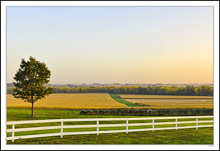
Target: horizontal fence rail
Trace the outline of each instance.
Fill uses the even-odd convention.
[[[13,121],[7,122],[7,126],[11,125],[11,129],[7,129],[7,133],[11,133],[11,137],[7,137],[7,140],[12,140],[12,142],[17,139],[37,138],[39,137],[60,136],[61,138],[65,135],[69,135],[90,134],[94,134],[98,135],[104,133],[117,133],[124,132],[128,135],[128,132],[149,131],[162,130],[181,129],[194,128],[199,129],[197,128],[208,127],[213,127],[213,120],[209,120],[214,117],[212,116],[178,116],[174,117],[158,117],[136,118],[99,118],[77,119],[61,119],[41,120],[19,121]],[[60,129],[60,133],[55,133],[39,134],[29,135],[15,136],[15,132],[37,131],[42,130],[53,130],[56,129]],[[59,126],[51,126],[37,127],[19,128],[15,128],[16,125],[29,124],[38,124],[40,123],[59,123]],[[69,128],[96,128],[96,131],[86,131],[68,132],[64,132],[64,129],[68,129]],[[91,125],[64,125],[65,122],[93,122],[91,121],[97,122],[93,124],[95,125],[89,124]],[[103,127],[125,127],[125,129],[121,130],[101,130],[99,129]],[[125,122],[122,124],[105,124],[99,123],[106,121],[120,121]],[[128,123],[132,121],[149,121],[146,123]],[[154,127],[160,125],[174,125],[176,126],[163,127],[159,128]],[[152,126],[149,128],[134,128],[134,126]],[[183,126],[177,126],[181,124],[196,124],[193,126],[189,125]],[[161,122],[160,120],[174,120],[176,121],[170,122],[171,121],[166,122],[166,121]],[[208,123],[210,125],[204,124],[206,125],[201,125],[204,123]],[[177,121],[181,119],[185,121]],[[206,119],[208,118],[210,119],[208,120],[203,120]],[[198,119],[200,118],[201,120]],[[130,130],[129,128],[130,125]]]

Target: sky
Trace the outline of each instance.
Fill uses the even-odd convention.
[[[22,58],[28,60],[30,56],[34,57],[38,60],[45,63],[51,72],[50,84],[55,84],[110,83],[136,83],[140,84],[149,83],[213,83],[213,7],[7,7],[7,83],[14,82],[13,78],[20,65]]]

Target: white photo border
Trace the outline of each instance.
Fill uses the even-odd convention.
[[[219,2],[217,1],[156,1],[1,1],[1,149],[6,150],[30,150],[34,149],[41,150],[105,150],[109,149],[114,150],[150,150],[182,150],[180,149],[189,150],[219,150]],[[6,76],[7,72],[6,65],[6,31],[6,10],[7,6],[155,6],[159,7],[170,6],[200,6],[204,7],[206,6],[210,6],[214,7],[214,61],[214,84],[214,139],[213,144],[207,145],[152,145],[90,145],[43,145],[7,145],[6,138]]]

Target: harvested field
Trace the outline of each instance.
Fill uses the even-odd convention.
[[[120,95],[121,97],[122,98],[129,102],[138,104],[145,105],[145,107],[152,108],[213,108],[213,97],[211,96],[173,96],[155,95]]]
[[[213,97],[209,96],[176,96],[154,95],[119,95],[124,100],[130,102],[130,104],[134,104],[136,106],[127,106],[127,104],[114,99],[107,93],[72,93],[70,94],[66,93],[64,94],[52,94],[45,98],[38,101],[34,103],[34,108],[38,108],[59,109],[84,109],[115,108],[127,108],[131,107],[136,108],[189,108],[213,108]],[[16,99],[11,95],[7,95],[7,107],[20,108],[31,108],[31,103],[27,103],[20,99]]]
[[[121,98],[126,99],[206,99],[213,100],[213,96],[179,96],[163,95],[137,95],[133,94],[135,95],[120,95]]]
[[[54,108],[69,109],[73,109],[92,108],[123,108],[127,106],[125,105],[120,103],[111,98],[111,96],[107,93],[73,93],[71,94],[52,94],[45,98],[38,101],[34,103],[34,108],[49,108],[53,109]],[[7,107],[15,107],[22,108],[31,107],[31,103],[25,102],[24,101],[24,100],[14,98],[12,95],[7,95]]]

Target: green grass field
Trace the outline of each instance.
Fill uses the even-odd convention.
[[[144,106],[142,105],[137,104],[127,101],[126,100],[121,98],[120,95],[116,94],[110,94],[111,97],[115,100],[122,104],[124,104],[128,106],[129,107],[135,107]]]
[[[170,130],[154,131],[155,132],[150,131],[144,132],[136,132],[128,133],[128,136],[124,133],[106,134],[99,134],[99,136],[95,135],[81,135],[69,136],[65,136],[62,138],[58,137],[60,136],[54,137],[37,138],[29,139],[15,140],[15,142],[13,143],[10,141],[7,142],[8,144],[213,144],[213,128],[202,128],[197,130],[193,129]]]
[[[63,138],[57,137],[34,138],[30,139],[15,140],[14,144],[213,144],[213,128],[199,128],[198,130],[194,129],[167,130],[156,131],[136,132],[131,132],[127,135],[124,133],[100,134],[99,136],[93,134],[89,135],[80,135],[64,136]],[[104,115],[79,115],[80,110],[73,110],[43,109],[35,109],[35,118],[30,118],[31,109],[19,109],[7,108],[7,121],[30,120],[50,119],[73,118],[92,118],[129,117],[144,117],[142,116],[134,116]],[[50,130],[26,132],[16,132],[14,136],[46,133],[50,133],[59,132],[59,129],[55,130]],[[58,125],[61,123],[48,123],[44,124],[37,123],[39,124],[34,124],[16,125],[16,128],[35,126],[40,127],[38,126],[54,125]],[[65,125],[74,124],[95,124],[90,122],[74,122],[66,122]],[[125,127],[115,127],[113,128],[103,128],[99,130],[120,129],[125,129]],[[119,123],[123,123],[120,121],[110,121],[106,122],[102,122],[101,124]],[[79,131],[79,129],[74,129],[64,129],[64,132]],[[95,128],[82,128],[86,131],[95,130]],[[139,126],[139,128],[150,128],[150,126]],[[12,143],[11,141],[7,141],[8,145]],[[7,133],[8,136],[11,136],[11,133]],[[134,127],[129,127],[129,129],[136,128]],[[141,123],[144,121],[138,121]],[[8,128],[12,128],[9,125]],[[163,125],[166,127],[167,125]]]

